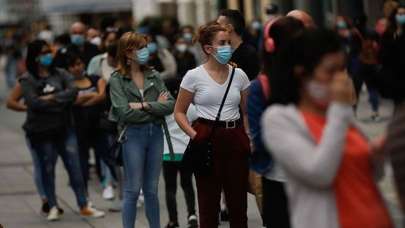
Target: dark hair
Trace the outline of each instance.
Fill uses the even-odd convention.
[[[112,30],[110,31],[105,31],[107,32],[103,33],[101,39],[102,37],[102,42],[106,42],[105,41],[108,37],[110,34],[115,34],[116,36],[117,41],[119,38],[118,34],[118,30],[112,31]]]
[[[263,47],[262,59],[263,63],[263,71],[266,75],[270,76],[269,72],[275,55],[277,52],[289,44],[292,39],[303,32],[305,27],[303,23],[299,20],[292,17],[286,16],[277,19],[271,26],[270,30],[268,35],[273,39],[275,48],[275,52],[270,53]]]
[[[270,104],[297,104],[300,98],[299,95],[302,84],[302,76],[310,76],[326,54],[335,53],[342,51],[342,45],[339,36],[334,32],[330,30],[320,29],[307,29],[302,32],[302,34],[291,40],[290,44],[288,46],[284,46],[276,55],[274,63],[271,69],[271,83],[270,83],[272,95],[270,99]],[[298,66],[302,68],[302,72],[300,72],[300,78],[295,75],[294,69]]]
[[[396,19],[396,15],[398,12],[400,8],[405,8],[405,6],[404,4],[400,4],[390,15],[388,21],[389,19],[388,27],[385,34],[383,35],[386,36],[393,37],[396,32],[398,28],[397,22]],[[405,25],[403,25],[403,29],[405,29]]]
[[[35,77],[39,77],[39,65],[38,58],[41,54],[42,48],[49,45],[46,41],[42,40],[35,40],[31,42],[30,42],[27,47],[26,66],[28,72]],[[52,73],[54,69],[53,63],[50,68],[49,68]]]
[[[114,59],[117,55],[118,45],[117,43],[114,43],[112,44],[108,46],[107,46],[106,50],[108,55],[114,57]]]
[[[225,27],[221,25],[216,22],[212,22],[200,27],[198,31],[198,34],[197,39],[201,46],[204,53],[205,53],[204,46],[205,45],[211,45],[217,33],[221,32],[221,31],[225,32],[229,31]]]
[[[196,29],[191,25],[183,25],[180,29],[180,30],[187,29],[191,29],[193,31]]]
[[[83,62],[82,58],[81,57],[78,53],[73,51],[70,51],[66,53],[66,64],[65,66],[67,71],[68,69],[68,68],[76,64],[77,60],[81,60]]]
[[[225,10],[221,10],[219,14],[221,16],[225,16],[233,27],[236,33],[241,36],[244,34],[246,25],[245,20],[242,14],[239,10],[229,9],[223,9]]]
[[[56,37],[54,42],[57,43],[59,43],[63,45],[64,46],[66,46],[70,44],[71,42],[70,34],[66,33],[65,33],[63,34],[62,34]]]

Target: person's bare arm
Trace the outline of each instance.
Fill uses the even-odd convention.
[[[93,92],[91,93],[86,94],[78,95],[76,98],[74,103],[75,105],[84,106],[85,103],[89,101],[93,98],[97,96],[97,93],[95,92]]]
[[[174,110],[174,116],[177,123],[184,132],[192,139],[196,136],[197,132],[193,129],[187,117],[187,111],[193,99],[194,94],[182,88],[180,88],[180,89]]]
[[[23,112],[27,111],[27,107],[21,100],[23,94],[22,93],[21,85],[18,82],[13,89],[11,91],[7,99],[6,105],[8,109],[10,109],[14,111]]]
[[[102,103],[106,98],[106,83],[104,79],[99,79],[97,85],[97,94],[85,102],[84,102],[83,106],[90,106]]]

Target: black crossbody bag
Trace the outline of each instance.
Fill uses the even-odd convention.
[[[219,109],[213,126],[209,135],[205,141],[201,142],[195,142],[191,139],[183,156],[182,163],[182,167],[187,170],[198,175],[210,175],[212,172],[212,165],[213,167],[212,158],[213,153],[212,140],[213,134],[215,130],[217,124],[220,120],[220,116],[232,83],[234,77],[235,69],[236,68],[232,68],[231,76],[229,81]]]

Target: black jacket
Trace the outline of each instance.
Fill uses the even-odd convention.
[[[253,46],[245,42],[243,42],[234,52],[230,61],[236,63],[238,67],[242,69],[247,75],[250,80],[252,80],[256,78],[257,77],[260,70],[260,63],[257,51]]]
[[[64,70],[56,68],[47,78],[38,78],[28,73],[24,74],[20,79],[20,83],[22,88],[23,97],[28,108],[27,113],[26,120],[23,127],[26,132],[28,137],[45,138],[54,134],[63,132],[71,123],[70,118],[71,118],[70,111],[77,94],[77,90],[74,85],[73,76]],[[52,94],[55,96],[54,101],[45,101],[39,98],[42,96]]]
[[[404,33],[401,35],[390,35],[386,34],[383,38],[381,44],[380,58],[380,62],[382,66],[379,76],[379,90],[382,96],[393,100],[397,104],[401,103],[405,101],[405,76],[404,72],[405,60],[405,35]]]

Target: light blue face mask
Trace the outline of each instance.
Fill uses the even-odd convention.
[[[152,42],[147,45],[147,49],[149,50],[149,53],[156,53],[158,49],[158,47],[156,42]]]
[[[338,21],[336,25],[337,25],[337,28],[342,29],[347,29],[347,25],[346,22],[342,21]]]
[[[403,25],[405,25],[405,14],[397,14],[396,16],[396,20],[398,24]]]
[[[147,47],[145,47],[136,51],[135,56],[134,56],[138,64],[142,65],[146,65],[149,59],[149,55],[150,55],[149,51]]]
[[[48,67],[52,64],[53,58],[52,54],[50,53],[42,55],[39,56],[39,63],[43,66]]]
[[[74,45],[81,46],[84,44],[85,40],[84,36],[83,35],[75,34],[73,35],[71,35],[71,41]]]
[[[216,53],[214,54],[213,55],[216,60],[221,64],[227,64],[231,58],[232,56],[232,49],[230,45],[221,45],[223,46],[218,46],[216,49]]]
[[[186,41],[191,43],[193,38],[193,35],[190,33],[187,32],[183,34],[183,37]]]

